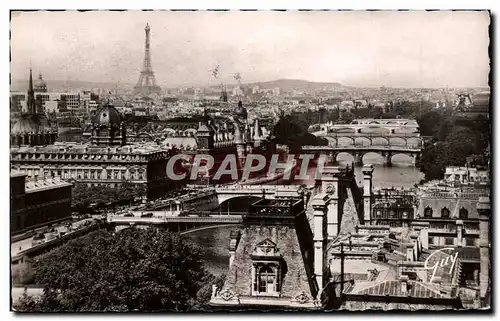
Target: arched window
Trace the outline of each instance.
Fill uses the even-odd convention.
[[[432,208],[428,207],[426,207],[424,211],[424,217],[432,217],[433,212]]]
[[[257,282],[258,282],[257,287],[259,293],[277,293],[277,268],[269,265],[265,265],[260,267],[258,271]]]
[[[442,207],[441,213],[441,217],[444,218],[449,218],[450,214],[450,211],[446,208],[448,207],[444,207],[443,209]]]
[[[459,218],[462,219],[467,219],[468,217],[468,210],[463,207],[459,210]]]

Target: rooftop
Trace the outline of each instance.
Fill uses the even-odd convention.
[[[32,147],[32,146],[11,147],[11,153],[65,153],[88,154],[100,154],[107,153],[128,155],[131,154],[149,154],[164,151],[158,145],[150,143],[148,144],[141,144],[127,145],[119,147],[109,147],[105,146],[101,147],[88,144],[62,142],[64,143],[57,143],[53,145],[41,146]]]
[[[59,188],[63,187],[72,186],[72,184],[58,179],[48,179],[44,180],[30,181],[26,182],[25,187],[26,193],[30,193],[37,192],[44,190]]]

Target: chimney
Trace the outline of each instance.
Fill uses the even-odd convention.
[[[403,296],[407,296],[408,294],[408,282],[409,278],[408,275],[401,275],[400,279],[401,283],[401,295]]]
[[[426,228],[424,228],[420,230],[420,239],[422,246],[423,249],[427,250],[429,247],[429,242],[428,229]]]
[[[325,283],[324,276],[326,269],[328,268],[327,263],[326,249],[328,233],[327,232],[327,224],[326,220],[327,202],[328,198],[327,194],[322,193],[315,196],[312,202],[312,206],[314,210],[314,217],[313,224],[314,230],[313,234],[314,250],[314,273],[319,290],[323,288]]]
[[[407,253],[406,258],[407,256],[407,261],[414,261],[414,252],[412,247],[410,246],[411,247],[407,247]]]

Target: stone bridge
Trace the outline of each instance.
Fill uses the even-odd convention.
[[[406,133],[410,134],[419,132],[419,126],[416,120],[408,119],[357,119],[348,124],[333,124],[333,122],[318,124],[322,132],[329,133],[348,133],[357,134],[379,132],[385,135],[397,135],[402,133]]]
[[[327,138],[330,147],[354,146],[369,146],[373,145],[390,146],[404,146],[408,147],[421,148],[423,144],[423,141],[419,134],[418,135],[401,133],[388,136],[376,133],[367,133],[363,134],[357,133],[352,134],[348,133],[319,133],[315,136]]]
[[[407,155],[413,158],[413,163],[415,166],[419,166],[421,153],[421,148],[418,146],[407,146],[379,145],[359,146],[353,145],[355,146],[302,146],[302,152],[307,153],[313,153],[318,156],[322,154],[326,154],[330,163],[336,161],[337,157],[340,153],[349,153],[354,159],[354,163],[357,165],[362,165],[364,155],[368,153],[376,153],[380,155],[384,158],[384,165],[388,166],[392,166],[392,157],[397,154],[402,154]]]
[[[416,147],[421,148],[423,142],[419,130],[419,125],[415,120],[405,119],[358,119],[348,124],[334,124],[331,122],[319,125],[321,130],[314,133],[314,135],[328,139],[329,145],[333,147],[354,145],[359,146],[379,145]]]

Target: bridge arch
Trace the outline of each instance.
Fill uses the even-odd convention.
[[[355,155],[352,153],[344,151],[340,152],[335,155],[335,161],[338,162],[345,162],[350,164],[350,163],[354,162],[355,158]]]
[[[338,146],[351,146],[355,144],[355,140],[353,137],[347,136],[341,136],[337,138],[337,142]]]
[[[396,152],[391,155],[391,162],[392,164],[396,163],[399,165],[412,165],[413,163],[413,154],[401,152]]]
[[[380,122],[376,121],[371,121],[367,124],[380,124]]]
[[[258,194],[252,195],[230,194],[218,194],[219,207],[219,211],[222,213],[241,212],[245,212],[248,207],[251,203],[261,198],[264,194],[263,193],[259,195]]]
[[[390,140],[389,141],[390,145],[401,146],[406,146],[407,142],[407,139],[403,137],[392,137],[388,139]]]
[[[381,136],[376,136],[378,137],[374,137],[370,140],[372,141],[372,145],[377,146],[385,146],[390,144],[390,142],[388,138]]]
[[[364,136],[360,136],[362,137],[356,137],[354,140],[354,145],[368,146],[372,145],[372,139],[368,137]]]
[[[367,152],[363,153],[361,159],[364,165],[365,164],[371,163],[374,164],[383,164],[384,162],[384,158],[382,154],[380,152],[370,151],[371,152]]]

